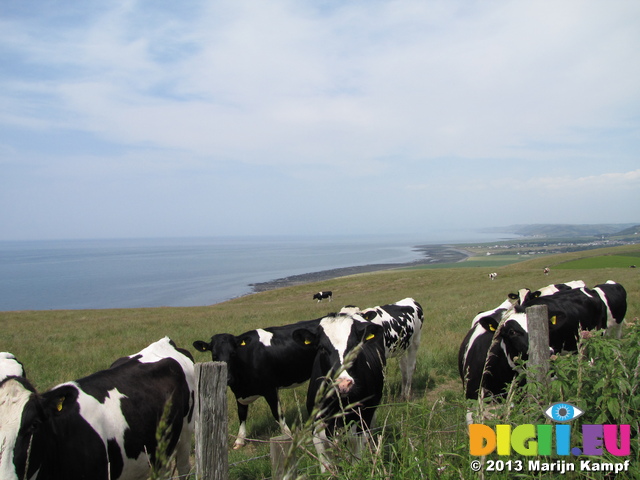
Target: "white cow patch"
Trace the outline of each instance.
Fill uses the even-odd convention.
[[[481,335],[488,332],[482,325],[478,324],[473,327],[474,329],[473,333],[469,339],[466,346],[463,359],[463,365],[466,365],[467,361],[467,357],[470,349],[473,345],[477,338]]]
[[[80,414],[98,434],[104,443],[106,452],[108,440],[115,440],[119,448],[123,459],[127,459],[124,444],[124,435],[129,426],[122,412],[121,401],[126,396],[114,388],[108,392],[103,404],[94,397],[83,392],[75,382],[69,382],[60,386],[74,386],[78,391],[78,402],[80,409]],[[137,459],[130,459],[124,463],[124,468],[119,478],[146,478],[149,468],[149,458],[145,452],[141,452]]]
[[[353,319],[341,316],[342,317],[326,317],[321,320],[320,324],[329,340],[337,351],[339,356],[341,365],[344,365],[344,357],[349,337],[353,323]]]
[[[505,314],[508,311],[513,309],[513,306],[510,300],[507,298],[504,302],[494,309],[477,314],[473,319],[471,323],[471,328],[481,319],[487,316],[489,316],[497,312],[498,310],[503,309],[505,310]]]
[[[243,405],[248,405],[256,401],[256,400],[261,397],[259,395],[255,395],[253,396],[242,398],[237,398],[238,403],[242,404]]]
[[[262,329],[257,329],[256,331],[258,334],[260,343],[267,347],[271,346],[271,341],[273,337],[273,333],[267,331]]]
[[[584,289],[586,288],[580,288],[579,290],[588,297],[591,298],[595,298]]]
[[[195,391],[195,370],[194,363],[184,355],[176,350],[172,345],[169,336],[164,338],[152,344],[129,358],[138,357],[141,363],[155,363],[167,358],[171,358],[178,362],[185,373],[186,380],[188,385],[189,391]]]
[[[20,377],[24,376],[24,371],[22,365],[18,362],[13,354],[6,352],[0,352],[0,381],[9,376],[15,376]]]
[[[62,385],[71,385],[78,389],[79,395],[77,400],[80,407],[80,414],[105,441],[109,439],[115,439],[122,448],[124,444],[124,432],[128,428],[128,424],[122,412],[121,403],[121,399],[127,397],[115,389],[110,390],[105,399],[104,403],[100,403],[96,398],[83,392],[75,382],[70,382]]]
[[[10,379],[4,383],[0,390],[0,478],[4,480],[18,480],[13,462],[13,457],[15,445],[21,423],[23,410],[30,397],[31,392],[24,387],[21,383],[14,379]]]

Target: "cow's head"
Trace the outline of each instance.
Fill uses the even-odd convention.
[[[509,293],[508,297],[513,303],[513,304],[517,306],[522,305],[526,302],[532,299],[539,297],[542,293],[540,291],[536,291],[532,292],[529,288],[524,288],[515,293]]]
[[[241,340],[237,337],[231,334],[217,334],[213,336],[209,342],[199,340],[194,342],[193,345],[195,349],[201,352],[211,351],[212,361],[220,361],[230,364],[237,355],[237,349],[242,346],[246,346],[248,340],[250,343],[250,338]]]
[[[510,365],[514,366],[514,360],[517,356],[525,361],[528,357],[528,344],[529,342],[526,315],[523,313],[516,313],[508,312],[503,324],[499,329],[499,321],[495,317],[489,316],[484,317],[478,320],[477,324],[481,325],[487,332],[497,332],[501,343],[501,347],[508,359]]]
[[[336,385],[339,394],[345,396],[357,392],[362,375],[366,375],[366,371],[358,368],[362,365],[383,365],[385,361],[384,356],[384,347],[383,328],[375,324],[361,321],[351,316],[341,314],[323,318],[318,327],[313,330],[302,328],[293,332],[293,339],[299,343],[316,346],[317,352],[314,367],[314,373],[327,377],[337,376]]]
[[[227,363],[228,383],[230,385],[234,382],[235,376],[234,372],[238,362],[237,361],[238,355],[242,353],[240,349],[249,348],[254,339],[251,335],[245,334],[238,336],[224,333],[212,336],[210,342],[198,340],[193,343],[194,348],[201,352],[211,352],[212,361],[216,362],[218,361]]]

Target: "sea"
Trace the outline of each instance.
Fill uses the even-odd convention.
[[[290,276],[339,268],[382,263],[408,263],[425,257],[414,247],[425,244],[482,242],[504,239],[504,235],[471,232],[435,238],[378,236],[332,237],[238,237],[27,241],[0,241],[0,311],[129,308],[170,306],[175,307],[211,305],[254,292],[251,284],[270,281]]]

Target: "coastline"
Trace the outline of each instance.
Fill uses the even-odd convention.
[[[370,264],[366,265],[338,268],[290,276],[264,282],[249,284],[255,293],[286,287],[334,279],[340,277],[365,273],[402,268],[443,263],[456,263],[461,262],[472,256],[472,253],[452,245],[420,245],[413,248],[424,256],[412,262],[404,263]]]

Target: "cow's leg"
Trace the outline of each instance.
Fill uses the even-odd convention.
[[[291,435],[291,431],[287,425],[286,422],[281,404],[279,400],[277,388],[265,395],[265,398],[271,410],[272,414],[276,420],[279,424],[283,433],[287,435]]]
[[[416,366],[417,353],[419,348],[421,331],[417,329],[412,337],[408,348],[404,355],[401,356],[399,360],[402,378],[402,389],[401,387],[402,396],[408,400],[411,394],[412,379]]]
[[[238,449],[246,445],[246,422],[248,414],[248,405],[237,402],[238,415],[239,421],[239,429],[238,434],[233,447],[234,449]]]
[[[323,425],[319,425],[314,431],[313,437],[313,441],[317,456],[320,462],[321,470],[324,474],[331,465],[327,453],[327,446],[330,442],[327,436],[326,427]]]
[[[621,323],[617,323],[615,319],[611,319],[614,321],[609,321],[609,325],[607,326],[607,330],[605,334],[612,337],[616,339],[620,339],[622,336],[622,321]]]
[[[191,441],[193,433],[193,425],[184,420],[182,431],[177,445],[175,450],[176,468],[180,477],[186,477],[191,469],[190,464]]]

